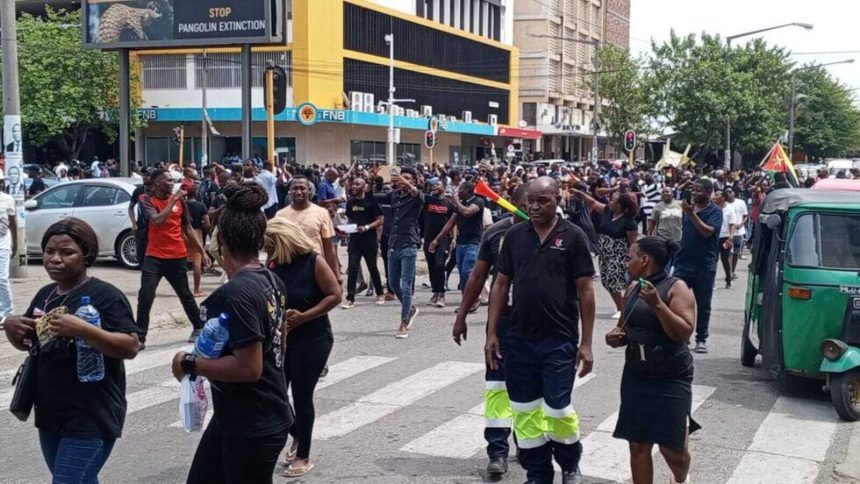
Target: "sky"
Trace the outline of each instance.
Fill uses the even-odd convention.
[[[794,22],[811,23],[814,27],[811,31],[798,27],[788,27],[756,35],[769,43],[785,47],[793,53],[792,57],[798,64],[835,62],[855,58],[855,63],[827,67],[831,74],[849,88],[856,88],[854,100],[860,100],[860,37],[856,20],[860,17],[860,0],[632,0],[631,15],[630,48],[634,54],[650,52],[650,40],[667,41],[672,28],[679,35],[706,32],[724,37],[759,29]],[[835,51],[857,51],[852,53],[830,54],[818,53]],[[733,44],[738,45],[754,37],[733,40]],[[803,55],[812,52],[816,54]]]

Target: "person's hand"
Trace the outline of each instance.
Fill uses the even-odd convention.
[[[452,331],[452,335],[455,343],[459,346],[461,345],[461,339],[465,342],[467,338],[467,331],[468,331],[466,322],[465,317],[461,317],[460,314],[465,314],[469,311],[461,311],[456,318]]]
[[[18,249],[17,242],[12,243],[11,256],[13,256],[13,257],[17,255]],[[13,235],[13,241],[17,238],[15,237],[17,236]]]
[[[131,230],[131,233],[134,234],[137,232],[138,228],[136,223],[133,223],[130,230]]]
[[[10,341],[22,344],[26,338],[35,338],[36,323],[34,319],[22,316],[13,316],[8,318],[7,318],[4,324],[4,329],[7,337]]]
[[[640,288],[639,297],[643,301],[652,307],[656,307],[661,301],[660,297],[656,290],[655,286],[648,281],[644,279],[644,286]]]
[[[690,214],[693,212],[693,206],[686,201],[682,201],[681,204],[682,209],[685,213]]]
[[[503,359],[500,351],[500,343],[496,334],[488,334],[484,349],[486,364],[492,370],[496,370],[500,368],[500,361]]]
[[[182,201],[186,199],[187,195],[186,191],[182,189],[179,189],[174,195],[174,199],[178,201]]]
[[[623,328],[616,326],[606,334],[605,339],[607,345],[613,348],[617,348],[626,345],[626,332]]]
[[[392,187],[395,189],[400,189],[400,186],[402,182],[402,178],[398,175],[392,174],[390,178]]]
[[[52,331],[58,336],[67,338],[70,337],[83,336],[90,327],[91,325],[87,322],[72,314],[64,314],[50,319],[50,326]]]
[[[439,245],[438,241],[436,240],[432,240],[434,241],[431,241],[428,247],[429,252],[431,253],[435,253]]]
[[[356,232],[359,233],[364,233],[367,231],[367,227],[364,225],[359,225],[358,227],[357,225]]]
[[[577,354],[577,364],[576,366],[579,370],[578,377],[582,378],[591,372],[593,367],[594,361],[591,345],[589,344],[580,344]]]
[[[300,311],[293,309],[288,309],[286,314],[287,320],[287,331],[294,329],[306,321],[304,314]]]
[[[177,381],[181,381],[186,375],[181,367],[181,363],[184,357],[188,353],[181,351],[176,353],[173,359],[171,369],[174,377]]]
[[[732,248],[733,246],[733,242],[732,238],[727,238],[727,239],[723,244],[723,248],[726,250],[728,250]]]

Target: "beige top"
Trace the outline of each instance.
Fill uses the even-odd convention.
[[[325,256],[323,245],[323,240],[330,239],[334,236],[334,230],[332,221],[329,213],[326,209],[314,204],[310,204],[306,209],[300,210],[296,210],[289,206],[277,212],[276,216],[281,217],[298,225],[309,238],[314,241],[318,254]]]

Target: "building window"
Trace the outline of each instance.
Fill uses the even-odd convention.
[[[143,89],[185,90],[187,88],[186,55],[146,55],[140,57],[143,75]]]
[[[537,103],[522,103],[522,116],[527,125],[532,126],[536,126]]]
[[[386,163],[386,143],[382,141],[351,140],[351,158],[353,162],[368,163],[377,162]],[[397,145],[397,164],[408,166],[420,163],[421,155],[421,145],[413,143],[401,143]]]
[[[208,54],[205,62],[207,77],[207,89],[233,89],[241,87],[241,54]],[[262,87],[265,67],[268,61],[285,68],[288,73],[288,84],[291,84],[290,68],[291,64],[291,52],[260,52],[252,54],[252,87]],[[202,88],[203,70],[204,61],[202,55],[196,55],[195,60],[195,87],[198,89]]]

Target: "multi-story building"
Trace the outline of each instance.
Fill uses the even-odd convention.
[[[276,143],[279,153],[302,163],[349,162],[353,160],[385,160],[388,121],[387,108],[379,102],[388,99],[389,49],[384,36],[393,32],[396,98],[416,100],[396,107],[395,126],[401,129],[397,155],[399,161],[471,163],[493,153],[503,157],[514,138],[540,137],[535,131],[519,129],[518,53],[511,43],[513,28],[511,0],[294,0],[286,2],[287,36],[285,44],[253,48],[253,153],[266,154],[262,83],[263,67],[268,60],[285,68],[289,78],[288,108],[276,118]],[[172,138],[173,127],[185,125],[185,160],[199,159],[203,88],[206,83],[207,112],[218,135],[210,138],[208,156],[212,161],[241,151],[240,56],[238,48],[140,50],[135,53],[142,83],[142,114],[149,124],[137,133],[136,158],[150,162],[176,159],[178,148]],[[430,116],[445,116],[438,132],[438,144],[432,151],[422,146]],[[309,103],[315,108],[313,119],[299,119],[296,109]]]
[[[595,104],[594,94],[586,87],[585,80],[594,76],[594,58],[597,46],[607,42],[626,48],[629,37],[630,0],[516,0],[514,21],[514,43],[520,50],[519,82],[523,121],[529,126],[543,133],[543,138],[531,148],[542,153],[544,157],[584,160],[591,157],[593,139],[592,123]],[[598,158],[614,156],[613,147],[607,146],[602,135],[598,148]]]

